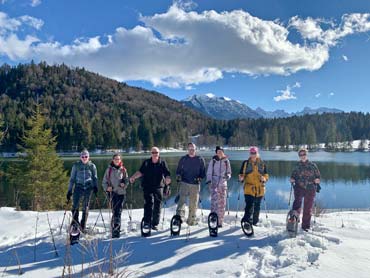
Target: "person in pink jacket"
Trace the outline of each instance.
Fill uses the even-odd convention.
[[[223,149],[219,145],[216,148],[216,154],[209,163],[207,171],[207,183],[211,192],[211,212],[217,213],[218,217],[218,227],[222,227],[225,213],[226,202],[227,192],[227,182],[231,177],[231,169],[229,160],[225,154]]]

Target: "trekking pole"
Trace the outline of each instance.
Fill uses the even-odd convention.
[[[39,212],[37,212],[36,221],[35,227],[35,231],[34,246],[34,260],[36,263],[36,248],[37,232],[38,224],[39,216]]]
[[[61,235],[62,228],[64,223],[67,210],[67,207],[65,207],[64,213],[61,226],[60,225],[59,235]],[[69,203],[69,199],[66,203],[67,206]]]
[[[53,246],[55,254],[55,257],[58,257],[59,255],[57,251],[57,250],[54,237],[50,222],[48,212],[46,213],[47,217],[47,220],[50,232],[52,239]]]
[[[97,222],[99,218],[100,215],[101,217],[105,231],[106,229],[106,228],[104,220],[102,213],[101,207],[99,203],[97,196],[96,198],[96,202],[99,207],[99,213],[97,218],[93,227],[93,230],[96,226]],[[107,197],[106,197],[104,202],[103,205],[105,205],[107,200]]]
[[[228,188],[226,188],[227,198],[227,203],[228,215],[230,215],[230,211],[229,198],[229,192]]]
[[[237,205],[235,219],[235,226],[236,228],[236,224],[238,219],[239,206],[240,198],[241,193],[240,195],[241,188],[240,186],[238,192]]]
[[[164,228],[165,214],[165,210],[167,205],[166,200],[165,198],[164,203],[163,210],[162,225],[162,231]]]
[[[266,217],[266,221],[268,219],[268,215],[267,204],[265,196],[263,197],[264,203]]]
[[[291,185],[289,198],[288,205],[288,210],[290,207],[290,205],[292,193],[294,183],[292,181]]]

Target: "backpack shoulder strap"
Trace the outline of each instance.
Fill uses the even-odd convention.
[[[243,174],[244,175],[246,175],[246,170],[249,164],[249,160],[250,159],[244,161]]]

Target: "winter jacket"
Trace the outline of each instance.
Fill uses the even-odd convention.
[[[124,183],[127,187],[128,183],[128,174],[126,168],[121,164],[118,168],[113,165],[115,164],[111,163],[108,167],[105,172],[102,182],[102,186],[105,192],[109,186],[113,186],[113,191],[117,194],[122,195],[126,194],[126,188],[121,188],[121,183]]]
[[[267,181],[269,177],[265,163],[259,158],[257,158],[256,162],[252,162],[251,159],[245,160],[242,164],[240,171],[240,175],[244,178],[244,195],[250,195],[256,197],[260,197],[264,196],[265,192],[265,184],[261,182],[262,175]]]
[[[78,161],[73,164],[70,179],[68,191],[72,191],[73,186],[79,187],[83,189],[87,189],[95,187],[97,188],[98,184],[97,171],[95,164],[90,161],[89,161],[85,164],[84,164],[80,161]]]
[[[205,178],[206,174],[205,163],[204,159],[200,156],[189,157],[191,156],[187,155],[186,155],[180,158],[176,172],[176,176],[181,176],[181,181],[182,181],[189,184],[199,184],[201,179]]]
[[[315,186],[314,182],[315,178],[320,179],[320,172],[316,164],[312,162],[307,160],[306,162],[299,161],[296,165],[291,175],[291,178],[295,180],[295,185],[306,189],[309,188],[314,188]]]
[[[231,177],[231,171],[230,162],[227,157],[225,157],[221,159],[220,160],[218,156],[214,156],[210,162],[209,163],[207,171],[207,182],[211,182],[213,186],[214,185],[217,185],[224,182],[225,181],[229,180]]]
[[[164,181],[163,183],[164,178],[169,177],[170,177],[170,172],[167,165],[166,161],[159,158],[159,159],[157,163],[153,163],[151,158],[144,160],[139,170],[142,175],[143,175],[141,184],[143,189],[145,190],[156,189],[154,188],[164,187]]]

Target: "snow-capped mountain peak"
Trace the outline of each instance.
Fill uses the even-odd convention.
[[[241,118],[281,118],[295,116],[300,116],[308,114],[337,113],[344,112],[340,110],[328,108],[320,108],[314,109],[306,107],[301,111],[294,113],[289,113],[283,110],[267,111],[259,107],[255,110],[249,107],[245,104],[239,101],[224,96],[222,97],[218,97],[211,93],[203,95],[193,95],[182,101],[183,104],[200,112],[212,118],[226,120]]]

